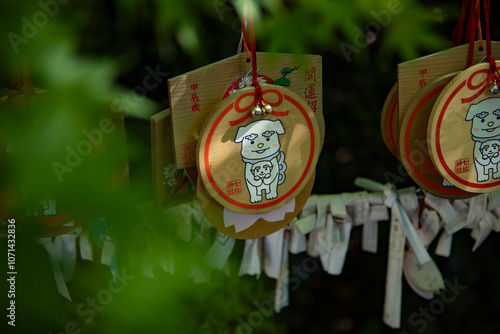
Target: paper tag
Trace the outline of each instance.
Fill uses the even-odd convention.
[[[325,226],[326,220],[326,216],[329,210],[330,206],[330,202],[331,200],[329,195],[320,195],[316,197],[317,215],[317,217],[316,228],[320,228],[324,226]]]
[[[79,240],[80,248],[80,254],[82,259],[87,260],[93,261],[93,251],[92,246],[90,242],[88,233],[82,233],[80,236]]]
[[[303,252],[307,250],[307,239],[305,235],[304,235],[296,224],[296,221],[293,221],[290,226],[291,226],[289,246],[289,251],[293,254],[297,254]]]
[[[451,221],[444,225],[445,230],[450,234],[452,234],[464,228],[467,224],[468,208],[466,208],[458,213]]]
[[[188,278],[192,278],[194,283],[197,284],[205,283],[210,281],[210,275],[211,277],[210,271],[203,269],[198,265],[197,264],[193,264],[187,276]]]
[[[172,257],[173,251],[173,247],[171,241],[167,246],[167,253],[165,254],[160,254],[160,264],[162,268],[165,272],[173,274],[175,273],[174,266],[173,255]]]
[[[100,262],[105,265],[110,266],[115,255],[115,245],[111,240],[111,239],[107,233],[105,238],[102,250],[101,258]]]
[[[489,235],[491,233],[492,229],[491,223],[487,220],[492,218],[486,218],[484,219],[479,222],[479,234],[476,239],[476,241],[473,247],[472,251],[474,252],[479,248]]]
[[[404,209],[409,217],[410,217],[415,213],[418,211],[419,205],[417,196],[414,187],[412,187],[403,189],[397,191],[398,197],[398,199],[401,205]]]
[[[478,223],[484,216],[486,212],[487,202],[487,194],[481,194],[470,199],[469,206],[469,213],[467,219],[467,227],[471,227]]]
[[[66,285],[59,262],[58,262],[55,248],[53,243],[52,238],[41,238],[37,240],[43,245],[47,252],[49,256],[51,263],[57,288],[59,293],[70,301],[72,300]]]
[[[484,218],[483,218],[492,228],[495,232],[500,232],[500,219],[499,219],[494,215],[490,212],[487,212]]]
[[[437,212],[433,210],[424,209],[421,218],[422,227],[417,230],[419,237],[425,247],[428,247],[430,244],[438,234],[440,229],[439,218]]]
[[[340,246],[336,247],[333,247],[330,253],[328,266],[326,269],[327,272],[332,275],[341,275],[344,264],[349,243],[350,235],[352,224],[350,223],[339,223],[338,226],[340,227],[341,241]]]
[[[378,222],[376,221],[372,221],[368,222],[363,225],[362,236],[362,250],[372,253],[377,253],[378,231]]]
[[[297,226],[301,233],[305,235],[305,234],[309,233],[315,228],[317,220],[317,218],[316,214],[311,214],[311,215],[301,218],[295,221],[295,225]]]
[[[323,232],[324,227],[320,229],[316,229],[312,230],[309,234],[307,250],[307,254],[312,257],[316,257],[320,256],[321,251],[320,248],[320,244],[319,240],[320,236]]]
[[[214,243],[205,256],[205,261],[208,265],[210,267],[217,270],[222,270],[228,259],[235,245],[236,239],[227,236],[219,231],[217,231],[216,239]]]
[[[330,196],[331,201],[330,202],[330,212],[334,218],[345,219],[347,215],[347,213],[345,201],[344,196],[340,195],[334,195]]]
[[[289,237],[287,231],[285,231],[283,236],[281,265],[280,270],[280,274],[279,278],[276,283],[275,310],[278,314],[281,310],[281,309],[289,305],[289,271],[288,250],[289,246],[288,243]]]
[[[245,248],[240,268],[239,276],[245,275],[256,275],[259,279],[261,271],[261,265],[263,238],[259,238],[255,239],[249,239],[245,240]]]
[[[264,269],[267,276],[275,279],[279,279],[280,275],[281,267],[281,263],[283,247],[284,228],[272,234],[268,235],[264,237]]]
[[[426,291],[417,286],[411,279],[408,275],[406,266],[404,264],[403,269],[403,273],[405,278],[407,282],[410,287],[416,294],[425,299],[430,300],[434,297],[434,293]]]
[[[400,328],[401,314],[402,288],[403,259],[404,255],[405,239],[404,231],[402,228],[397,207],[393,206],[391,210],[391,226],[389,238],[389,250],[387,268],[384,303],[384,311],[383,320],[385,324],[392,328]]]
[[[394,206],[399,210],[396,211],[398,215],[407,238],[420,263],[423,264],[431,260],[430,256],[420,240],[416,231],[402,207],[397,200]],[[394,211],[391,213],[394,214]]]
[[[176,223],[177,229],[177,235],[182,241],[189,242],[191,238],[191,234],[192,224],[191,220],[192,216],[192,205],[191,201],[190,203],[183,203],[179,205],[166,209],[164,213],[171,215],[175,219],[171,219]]]
[[[500,190],[496,191],[495,191],[488,193],[488,211],[494,210],[496,208],[500,207]]]
[[[368,199],[370,203],[370,205],[383,205],[385,200],[384,195],[382,192],[374,192],[368,194]]]
[[[469,200],[454,200],[452,203],[452,205],[456,212],[459,212],[463,210],[468,209],[468,204]]]
[[[300,214],[301,217],[306,217],[315,213],[316,213],[316,209],[317,203],[316,205],[317,200],[317,196],[315,195],[311,195],[307,200],[306,204],[303,207]]]
[[[440,238],[436,247],[435,254],[445,257],[449,257],[451,253],[452,239],[452,235],[450,235],[445,229],[441,234]]]
[[[427,262],[423,265],[420,264],[414,252],[411,249],[405,252],[404,263],[405,271],[409,279],[417,286],[421,289],[425,291],[431,292],[435,294],[439,294],[440,290],[445,288],[444,281],[442,276],[438,268],[433,260]]]
[[[369,215],[369,201],[368,194],[365,190],[360,192],[350,193],[343,193],[345,201],[345,205],[348,206],[348,213],[350,213],[352,218],[353,218],[353,222],[355,226],[360,225],[368,221]]]
[[[425,203],[430,207],[437,211],[441,217],[443,221],[447,224],[455,217],[457,213],[453,207],[448,200],[441,198],[435,196],[429,193],[425,193]]]
[[[62,243],[61,263],[62,271],[65,281],[68,282],[71,280],[74,274],[75,270],[77,254],[76,253],[76,239],[79,235],[78,230],[75,230],[57,237],[61,239]]]
[[[369,220],[372,221],[385,221],[389,220],[389,212],[388,208],[384,205],[371,205],[370,207],[370,211]]]

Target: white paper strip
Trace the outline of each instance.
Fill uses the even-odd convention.
[[[467,219],[467,226],[472,227],[479,223],[479,222],[484,216],[486,212],[488,194],[484,193],[476,196],[470,199],[469,206],[469,213]]]
[[[263,238],[259,238],[257,239],[249,239],[245,240],[245,247],[243,256],[240,268],[239,276],[245,275],[256,275],[258,279],[261,273],[262,253]]]
[[[343,195],[339,194],[337,195],[331,195],[330,198],[331,199],[330,204],[330,212],[334,218],[343,219],[347,218],[347,213],[345,200]]]
[[[60,235],[61,241],[62,242],[61,265],[63,276],[66,282],[69,282],[72,278],[75,271],[77,254],[76,249],[76,239],[78,236],[78,230],[74,230],[66,234]]]
[[[111,240],[111,239],[107,233],[105,239],[106,240],[104,240],[100,262],[105,265],[110,266],[114,257],[115,253],[115,245]]]
[[[299,229],[296,224],[296,221],[292,221],[290,225],[291,228],[290,233],[289,249],[290,253],[294,254],[298,254],[307,250],[307,239],[305,235]]]
[[[274,233],[264,237],[264,269],[267,276],[275,279],[279,279],[280,275],[281,267],[281,263],[283,247],[284,228]]]
[[[371,221],[367,223],[366,222],[363,226],[362,237],[362,250],[372,253],[377,253],[378,231],[378,222],[376,221]]]
[[[329,212],[330,206],[331,197],[328,195],[317,195],[316,200],[317,217],[316,228],[320,228],[324,226],[325,226],[327,213]]]
[[[391,226],[389,238],[389,251],[387,267],[386,282],[385,291],[383,320],[385,324],[392,328],[400,328],[401,316],[402,286],[403,260],[404,256],[405,238],[404,231],[402,228],[397,207],[393,205],[391,212]]]
[[[483,243],[489,235],[491,233],[492,229],[491,224],[487,222],[488,221],[484,219],[480,221],[479,226],[479,234],[473,247],[472,251],[475,252]]]
[[[311,214],[311,215],[297,219],[295,223],[298,228],[301,232],[303,235],[310,233],[316,226],[317,217],[316,214]]]
[[[331,250],[329,260],[329,264],[326,270],[329,274],[334,275],[340,275],[342,271],[345,261],[347,250],[349,245],[350,235],[352,224],[350,223],[339,223],[338,226],[340,227],[341,235],[341,243],[339,247],[335,247]]]
[[[226,263],[235,245],[236,239],[230,237],[224,234],[217,230],[216,240],[205,256],[205,260],[209,267],[218,270],[222,270]]]
[[[445,257],[449,257],[451,253],[452,241],[452,235],[450,235],[445,229],[441,234],[440,238],[436,247],[435,254]]]
[[[288,246],[289,235],[288,231],[284,231],[283,240],[282,256],[281,261],[280,274],[279,278],[276,283],[275,308],[275,312],[280,313],[281,309],[289,305],[289,257],[288,252],[289,244]]]
[[[438,212],[442,219],[446,224],[448,223],[456,216],[457,212],[448,200],[435,196],[429,193],[425,193],[425,203],[432,208]]]
[[[93,251],[91,242],[90,242],[88,233],[82,233],[80,236],[79,240],[80,250],[80,255],[82,259],[87,260],[93,261]]]
[[[37,240],[43,245],[47,252],[49,256],[51,263],[57,288],[59,292],[62,296],[66,298],[70,301],[72,301],[71,297],[67,288],[62,272],[59,261],[57,259],[56,251],[53,243],[52,238],[41,238]]]

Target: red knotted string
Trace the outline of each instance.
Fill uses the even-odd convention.
[[[490,26],[490,22],[489,18],[490,14],[490,0],[484,0],[484,11],[486,30],[486,47],[487,55],[490,56],[492,52],[491,47],[491,43]]]
[[[256,90],[257,102],[259,106],[263,106],[262,99],[262,89],[258,81],[257,76],[257,65],[256,48],[255,35],[252,10],[250,5],[248,23],[248,27],[245,27],[246,15],[243,19],[242,24],[242,29],[244,42],[250,50],[251,55],[252,67],[252,84]],[[247,52],[247,59],[248,57],[248,50]]]
[[[470,0],[463,0],[461,14],[454,31],[450,42],[450,46],[453,45],[457,45],[457,46],[462,44],[463,34],[463,29],[465,25],[467,10],[469,6],[470,2]]]
[[[490,64],[490,70],[491,76],[489,81],[490,83],[495,80],[500,80],[500,75],[496,65],[496,61],[492,58],[491,38],[490,31],[490,0],[484,0],[484,11],[486,30],[486,52],[487,54],[486,59]]]
[[[418,227],[419,229],[422,228],[422,215],[425,208],[427,207],[425,203],[425,192],[422,192],[422,201],[419,206],[418,213]]]
[[[467,67],[472,66],[473,60],[474,51],[475,37],[475,33],[477,25],[479,18],[479,11],[480,7],[478,7],[476,1],[470,1],[470,10],[467,31],[467,35],[466,40],[469,44],[468,54],[467,61]]]

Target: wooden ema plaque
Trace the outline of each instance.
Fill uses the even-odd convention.
[[[151,133],[152,171],[153,195],[154,204],[156,208],[162,208],[178,204],[180,202],[191,201],[194,197],[194,192],[189,187],[185,171],[179,170],[175,167],[175,161],[172,140],[171,115],[169,108],[150,117]]]
[[[469,44],[459,46],[416,59],[398,64],[398,92],[399,120],[402,120],[409,103],[416,93],[430,82],[444,75],[457,71],[461,71],[465,69],[467,64],[467,59]],[[481,61],[486,55],[486,50],[479,51],[479,41],[475,41],[474,50],[473,63]],[[492,41],[492,56],[496,58],[500,58],[500,42],[496,42]]]
[[[464,190],[477,193],[482,193],[500,189],[500,171],[498,167],[500,160],[500,96],[490,93],[490,86],[491,73],[489,63],[483,63],[471,67],[461,73],[447,85],[434,105],[428,127],[428,141],[431,157],[438,171],[455,186]],[[500,62],[495,63],[500,67]]]
[[[196,166],[196,149],[201,130],[208,116],[222,100],[235,90],[251,85],[252,81],[251,68],[251,63],[247,62],[246,54],[242,53],[234,56],[181,75],[168,80],[170,109],[172,114],[173,141],[176,165],[178,169]],[[286,87],[304,99],[316,115],[320,132],[321,144],[323,143],[325,131],[322,104],[322,57],[315,55],[303,55],[264,53],[258,52],[257,56],[258,76],[259,82]]]
[[[428,150],[427,141],[427,127],[430,115],[435,102],[440,94],[448,83],[460,72],[454,72],[436,79],[431,82],[418,92],[409,104],[401,124],[400,142],[399,147],[400,148],[401,160],[407,172],[418,185],[423,189],[434,195],[444,198],[466,198],[476,195],[455,187],[439,174],[433,164]]]
[[[397,96],[398,98],[397,83],[392,88],[387,97],[385,101],[382,109],[381,118],[381,132],[385,145],[394,156],[399,159],[399,152],[397,144],[398,142],[397,137],[398,123]]]
[[[251,239],[263,237],[273,233],[283,228],[291,222],[300,212],[306,203],[311,193],[314,183],[315,177],[314,173],[303,190],[291,201],[281,208],[262,214],[244,214],[236,212],[222,206],[214,199],[210,195],[205,188],[200,179],[198,179],[197,194],[200,205],[206,217],[221,233],[237,239]]]
[[[255,87],[249,87],[234,93],[221,102],[209,117],[202,130],[199,142],[197,157],[199,176],[210,195],[222,205],[234,211],[247,214],[268,212],[283,206],[298,195],[306,185],[314,172],[320,150],[319,128],[314,113],[303,99],[293,92],[283,87],[263,84],[262,89],[263,102],[272,106],[272,112],[268,115],[263,114],[259,117],[252,116],[251,109],[257,104]]]

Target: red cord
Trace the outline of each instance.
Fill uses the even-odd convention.
[[[462,44],[463,34],[463,29],[465,25],[467,10],[469,6],[469,1],[471,0],[463,0],[461,14],[454,31],[450,42],[450,47],[451,45],[455,45],[457,46]]]
[[[425,208],[427,207],[425,203],[425,192],[422,192],[422,201],[419,206],[418,217],[418,227],[419,229],[422,228],[422,215]]]
[[[490,0],[484,0],[484,11],[486,30],[486,44],[487,56],[491,56],[492,52],[491,48],[491,44],[490,25]]]
[[[471,66],[472,66],[473,60],[474,51],[475,37],[475,32],[477,25],[478,14],[476,9],[478,9],[476,5],[475,1],[471,1],[470,4],[470,10],[467,31],[467,40],[466,40],[469,44],[468,54],[467,61],[467,68]]]
[[[256,90],[256,96],[258,105],[261,106],[263,105],[262,98],[262,89],[260,84],[257,78],[257,66],[256,47],[254,26],[252,10],[250,6],[250,12],[248,22],[248,27],[245,27],[245,23],[246,15],[243,19],[242,24],[242,29],[244,41],[249,47],[251,55],[252,65],[252,84]]]

